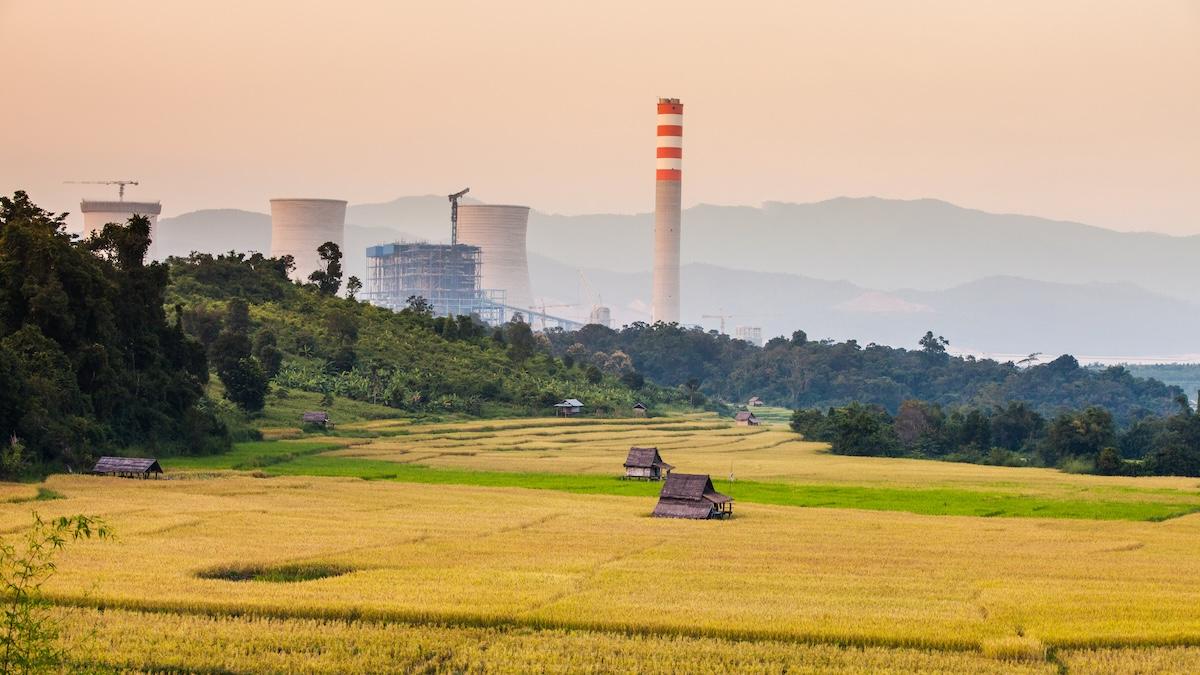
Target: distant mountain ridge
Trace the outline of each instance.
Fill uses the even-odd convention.
[[[719,318],[699,319],[702,314],[727,315],[726,329],[731,335],[738,324],[762,326],[764,339],[802,329],[813,339],[827,338],[912,347],[927,329],[948,337],[954,348],[975,352],[1116,355],[1166,355],[1196,353],[1195,331],[1200,330],[1200,306],[1146,291],[1130,284],[1060,284],[1009,277],[989,277],[941,291],[879,291],[843,281],[829,281],[797,275],[750,272],[697,263],[682,267],[682,315],[711,329],[719,328]],[[591,285],[602,290],[601,300],[611,308],[617,324],[650,320],[646,307],[651,273],[626,274],[583,268]],[[550,289],[548,303],[579,303],[583,315],[594,300],[584,297],[576,268],[538,255],[530,258],[534,289]]]
[[[1194,353],[1200,314],[1192,299],[1200,281],[1200,238],[1112,231],[1076,223],[966,209],[938,200],[903,201],[874,198],[839,198],[811,204],[766,203],[761,207],[700,205],[684,211],[682,311],[687,322],[699,322],[702,314],[731,314],[727,328],[740,324],[761,325],[767,337],[801,328],[815,337],[855,338],[861,341],[906,346],[927,329],[945,334],[957,346],[991,352],[1067,352],[1099,354],[1152,355]],[[647,320],[653,224],[651,214],[605,214],[569,216],[531,212],[528,240],[535,295],[578,305],[560,313],[583,318],[594,299],[584,298],[577,270],[583,269],[618,322]],[[395,240],[448,241],[448,205],[445,196],[429,195],[348,207],[344,269],[347,275],[365,276],[365,247]],[[270,250],[270,223],[268,214],[223,209],[199,211],[160,220],[160,251],[183,255],[191,251]]]

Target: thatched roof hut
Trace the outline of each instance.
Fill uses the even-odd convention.
[[[708,474],[685,474],[673,473],[668,476],[660,494],[660,498],[652,514],[656,517],[698,519],[729,518],[732,514],[733,499],[716,491]]]
[[[626,472],[625,478],[651,480],[661,480],[664,475],[668,475],[674,467],[662,460],[657,447],[631,447],[624,465]]]
[[[734,418],[736,423],[743,426],[753,426],[759,424],[759,420],[752,412],[746,411],[741,411],[736,413]]]
[[[102,456],[93,468],[92,473],[100,475],[110,475],[133,478],[149,478],[151,474],[159,475],[164,472],[156,459],[150,458],[133,458]]]
[[[310,411],[302,413],[301,420],[303,424],[311,424],[324,427],[333,427],[332,422],[328,413],[323,411]]]

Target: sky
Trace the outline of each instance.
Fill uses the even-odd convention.
[[[305,2],[0,0],[0,56],[7,92],[0,113],[0,191],[26,190],[46,209],[77,212],[79,199],[116,194],[103,186],[64,185],[63,180],[136,179],[126,198],[162,200],[164,217],[201,208],[240,208],[266,212],[270,197],[333,197],[361,204],[420,194],[447,194],[469,185],[475,198],[560,213],[645,212],[653,208],[655,102],[660,95],[684,101],[684,205],[815,201],[840,196],[931,197],[989,211],[1030,214],[1117,229],[1200,235],[1200,0],[948,0],[809,2],[522,2]]]

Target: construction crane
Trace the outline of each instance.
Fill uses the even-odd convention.
[[[451,204],[451,245],[457,245],[457,218],[459,199],[469,192],[470,188],[468,187],[456,193],[448,195],[448,199]]]
[[[712,318],[719,319],[720,323],[720,333],[727,336],[725,323],[726,319],[730,319],[734,318],[734,315],[727,315],[723,313],[723,309],[720,309],[722,313],[714,315],[707,314],[701,315],[702,320]]]
[[[573,307],[577,306],[578,303],[546,304],[544,300],[540,304],[540,315],[542,330],[545,331],[547,327],[547,309],[552,309]],[[536,312],[539,308],[538,306],[530,308]]]
[[[98,181],[65,181],[66,184],[90,184],[113,185],[117,185],[119,190],[119,200],[123,201],[126,185],[139,185],[139,181],[129,180],[116,180]]]

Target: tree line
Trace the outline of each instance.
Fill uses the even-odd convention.
[[[554,353],[601,364],[617,356],[630,359],[630,368],[662,386],[679,387],[693,381],[703,395],[728,401],[744,401],[756,395],[769,404],[793,409],[840,407],[855,402],[879,406],[894,415],[904,401],[916,399],[947,407],[964,405],[987,409],[1005,406],[1010,401],[1023,401],[1044,417],[1097,405],[1109,411],[1122,428],[1147,415],[1170,415],[1182,390],[1152,379],[1136,378],[1121,366],[1097,370],[1084,368],[1069,354],[1043,365],[1022,368],[1015,363],[955,356],[947,352],[948,340],[930,332],[916,340],[915,350],[873,344],[861,345],[856,341],[811,340],[803,330],[769,340],[762,348],[713,331],[661,323],[635,323],[617,330],[591,324],[577,331],[546,331]]]
[[[1096,405],[1079,411],[1065,411],[1047,419],[1025,402],[1012,402],[996,408],[960,407],[946,411],[940,404],[917,400],[904,401],[894,415],[879,406],[856,403],[827,409],[799,409],[794,412],[789,426],[808,440],[829,442],[834,454],[925,458],[1015,466],[1050,466],[1078,472],[1092,472],[1110,475],[1175,475],[1200,476],[1200,415],[1193,411],[1185,397],[1179,397],[1175,414],[1143,417],[1127,427],[1119,428],[1110,412]]]

